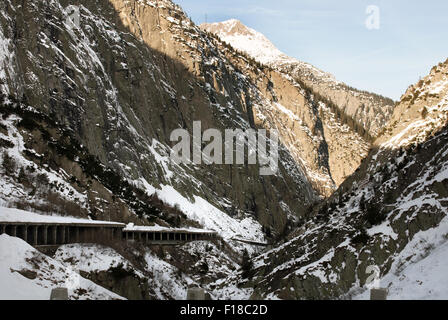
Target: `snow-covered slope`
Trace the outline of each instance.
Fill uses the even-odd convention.
[[[112,292],[82,277],[71,268],[39,252],[21,239],[2,234],[0,237],[0,300],[49,300],[52,288],[65,287],[69,289],[69,299],[94,300],[117,299],[124,299]]]
[[[388,299],[393,300],[444,300],[448,299],[448,273],[445,271],[448,264],[448,220],[446,216],[440,223],[438,227],[417,234],[404,250],[398,254],[389,272],[381,277],[379,284],[381,287],[388,288]],[[369,300],[369,290],[365,290],[363,293],[353,296],[353,300]]]

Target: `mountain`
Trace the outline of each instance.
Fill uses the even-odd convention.
[[[12,0],[0,3],[0,213],[10,207],[46,214],[123,222],[138,225],[183,228],[205,228],[218,232],[218,240],[200,241],[169,248],[128,243],[106,243],[61,246],[50,259],[38,253],[23,242],[4,235],[0,239],[0,246],[20,248],[15,254],[4,254],[0,272],[9,283],[22,282],[40,297],[47,294],[36,287],[61,285],[65,270],[79,269],[81,287],[71,297],[181,299],[189,286],[203,286],[215,298],[328,298],[363,294],[359,289],[365,279],[361,272],[370,256],[386,275],[398,254],[405,255],[420,231],[443,225],[446,191],[445,165],[446,63],[435,68],[430,76],[407,91],[393,113],[393,101],[382,97],[350,88],[308,64],[286,57],[253,31],[234,21],[235,34],[256,40],[269,56],[267,60],[195,25],[180,7],[168,0],[81,0],[73,4],[70,0],[28,1]],[[192,135],[196,121],[201,121],[201,134],[208,129],[262,130],[279,133],[278,171],[271,175],[262,175],[262,165],[210,165],[191,162],[177,164],[170,156],[176,143],[170,140],[174,130],[184,129]],[[406,203],[420,200],[427,206],[410,216]],[[270,243],[275,249],[265,251],[247,242]],[[53,265],[61,266],[62,273],[49,273]],[[253,269],[246,261],[253,256]],[[250,146],[250,138],[240,144]],[[204,147],[195,141],[194,148]]]
[[[366,155],[371,143],[378,134],[379,130],[386,124],[392,113],[394,105],[392,100],[381,96],[352,88],[339,81],[332,75],[322,71],[309,64],[287,56],[279,50],[262,34],[244,25],[240,21],[233,19],[221,23],[203,24],[199,27],[215,35],[239,51],[247,54],[258,62],[281,74],[304,90],[306,98],[319,115],[319,126],[322,126],[323,136],[326,147],[325,153],[327,173],[319,173],[310,179],[322,185],[324,181],[327,186],[327,192],[319,192],[325,196],[329,195],[350,175],[354,172]],[[290,146],[293,154],[300,153],[300,150],[294,150],[294,146]],[[293,109],[294,113],[300,117],[300,113]],[[310,166],[308,172],[314,169]]]
[[[144,223],[180,224],[179,220],[219,229],[222,234],[230,237],[251,231],[248,237],[262,241],[262,225],[279,234],[293,217],[300,217],[317,196],[301,167],[294,160],[287,149],[281,146],[278,175],[260,176],[260,165],[242,166],[176,165],[170,161],[171,131],[185,127],[191,134],[194,121],[201,120],[203,132],[208,128],[227,129],[257,128],[252,109],[258,106],[272,106],[257,86],[216,48],[214,41],[193,24],[179,7],[169,1],[107,1],[81,2],[79,28],[69,22],[70,13],[76,8],[64,1],[41,2],[31,1],[22,6],[17,0],[2,4],[1,30],[2,58],[1,88],[4,94],[3,138],[11,148],[4,149],[17,165],[17,171],[33,177],[41,173],[59,186],[50,190],[80,209],[72,210],[97,219],[108,219],[111,211],[113,219]],[[47,190],[37,190],[32,183],[22,188],[13,173],[4,183],[11,186],[1,198],[12,205],[33,206],[34,199],[48,195]],[[145,209],[146,198],[153,197],[159,207],[176,207],[182,210]],[[115,190],[117,182],[127,183],[125,190]],[[132,192],[142,201],[137,209]]]
[[[278,49],[262,34],[244,25],[238,20],[233,19],[219,23],[202,24],[201,28],[215,34],[224,41],[230,44],[236,49],[245,52],[261,63],[287,74],[301,82],[323,98],[336,105],[338,111],[354,122],[353,126],[358,126],[363,135],[370,139],[374,139],[392,114],[394,103],[391,99],[375,94],[355,89],[337,80],[334,76],[315,67],[308,63],[289,57]]]
[[[376,265],[381,286],[389,289],[391,299],[406,299],[415,298],[426,299],[447,297],[446,287],[440,284],[446,283],[446,273],[436,264],[444,261],[443,256],[446,252],[448,216],[448,60],[432,69],[429,75],[408,89],[395,109],[393,116],[381,135],[375,140],[373,148],[358,170],[341,185],[334,195],[317,207],[306,222],[289,236],[283,244],[255,258],[252,270],[233,274],[218,290],[223,297],[240,294],[247,298],[314,299],[368,299],[366,280],[373,274],[366,268]]]

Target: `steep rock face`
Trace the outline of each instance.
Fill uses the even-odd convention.
[[[2,63],[0,76],[2,92],[48,116],[65,128],[103,164],[112,169],[131,184],[149,194],[156,193],[163,200],[173,205],[208,202],[204,210],[219,211],[220,215],[232,214],[237,222],[252,221],[252,216],[263,225],[281,232],[289,220],[304,213],[306,207],[316,199],[316,194],[301,165],[297,164],[287,148],[281,145],[278,175],[260,177],[259,166],[236,166],[174,165],[169,158],[171,143],[169,139],[173,129],[184,128],[192,131],[193,120],[202,121],[202,131],[208,128],[247,129],[262,124],[254,119],[255,108],[274,106],[251,78],[237,70],[236,63],[217,50],[214,40],[203,33],[189,20],[179,7],[168,1],[54,1],[6,1],[1,4],[0,28]],[[73,24],[69,19],[76,7],[72,5],[80,6],[80,27]],[[68,175],[83,178],[75,165],[69,165]],[[190,210],[189,218],[203,224],[200,217]],[[172,192],[178,192],[183,202],[173,200]],[[245,64],[244,58],[235,58],[241,65]],[[257,68],[250,66],[251,73],[259,72]],[[10,126],[4,138],[14,129]],[[107,211],[100,209],[99,218]],[[10,119],[9,126],[17,124]]]
[[[335,186],[339,186],[359,165],[361,161],[367,154],[370,142],[378,135],[379,129],[383,128],[392,113],[394,102],[378,95],[354,89],[335,79],[333,75],[322,71],[309,64],[287,56],[279,50],[262,34],[244,25],[239,21],[234,19],[220,23],[202,24],[201,28],[216,35],[222,40],[232,45],[235,49],[245,52],[257,61],[270,67],[277,72],[284,74],[307,91],[308,103],[314,104],[319,112],[323,129],[323,138],[328,146],[327,155],[329,161],[328,166],[329,176],[334,182]],[[289,147],[294,150],[294,145]]]
[[[246,297],[276,297],[286,299],[332,299],[356,296],[366,290],[365,284],[371,273],[367,270],[367,266],[377,266],[380,272],[379,277],[386,279],[397,278],[410,267],[431,254],[435,248],[441,247],[447,242],[448,177],[448,60],[432,69],[430,74],[416,85],[410,87],[399,103],[391,120],[380,137],[375,142],[375,146],[357,172],[347,179],[333,196],[316,209],[308,221],[294,232],[284,244],[256,258],[254,262],[253,279],[244,279],[240,274],[229,279],[217,291],[225,298],[245,291]],[[233,292],[227,289],[238,282],[241,289]],[[388,287],[390,283],[383,283],[382,287]],[[414,289],[418,291],[418,282]]]

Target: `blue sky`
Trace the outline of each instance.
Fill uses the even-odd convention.
[[[448,58],[448,1],[444,0],[407,1],[403,0],[274,0],[173,0],[185,10],[195,23],[199,24],[205,21],[214,22],[235,18],[267,36],[280,50],[293,57],[310,63],[323,70],[334,74],[337,79],[357,88],[374,92],[390,97],[396,100],[404,93],[407,87],[429,73],[431,67]],[[376,5],[380,10],[380,30],[368,30],[364,24],[368,16],[365,9],[370,5]]]

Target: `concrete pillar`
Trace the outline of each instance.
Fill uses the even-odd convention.
[[[23,225],[23,235],[24,239],[22,239],[26,242],[28,242],[28,227],[27,225]]]
[[[33,245],[37,245],[38,243],[38,230],[39,226],[35,225],[37,226],[33,226],[32,231],[33,229]]]
[[[150,242],[149,241],[149,233],[147,232],[145,233],[146,239],[146,243]]]
[[[47,245],[48,241],[48,231],[49,227],[47,226],[43,226],[43,239],[44,237],[43,245]]]
[[[125,232],[125,239],[128,240],[129,236],[128,237],[128,232]]]
[[[57,229],[58,229],[56,225],[54,226],[53,227],[53,237],[52,241],[53,239],[52,243],[53,242],[52,244],[57,244]]]
[[[11,229],[12,229],[12,236],[15,237],[17,236],[17,226],[13,225]]]
[[[66,232],[66,228],[65,226],[61,226],[60,228],[61,236],[61,244],[65,244],[66,242],[65,243],[66,238],[65,240]]]
[[[80,242],[80,229],[79,227],[75,227],[75,240],[76,242]]]

